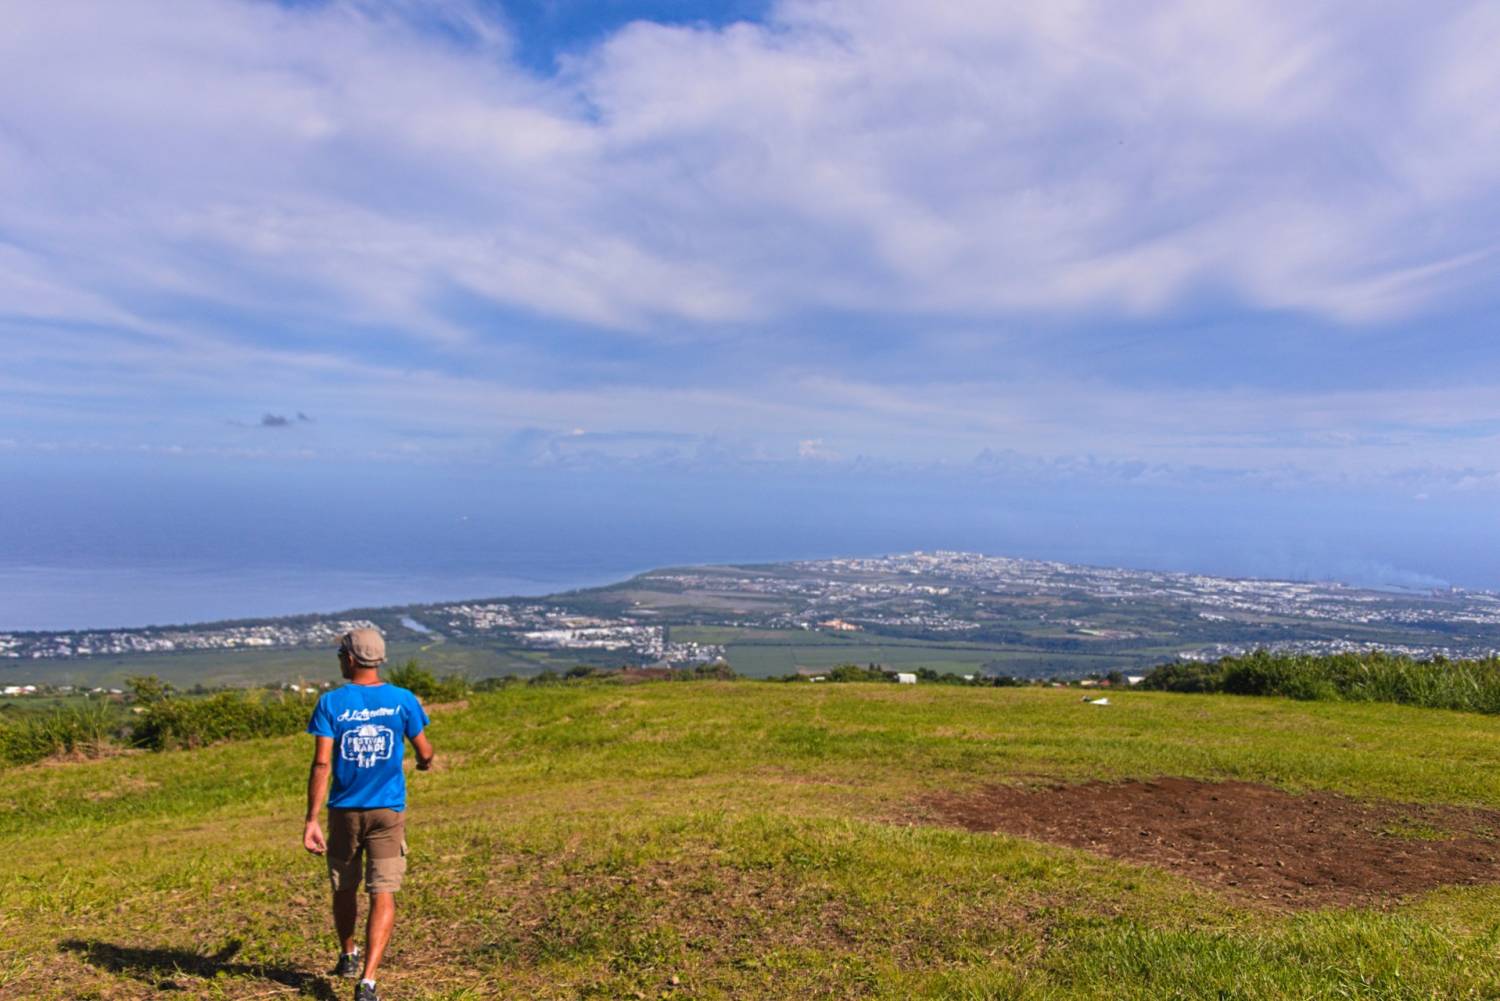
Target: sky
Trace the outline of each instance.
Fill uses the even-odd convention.
[[[1500,6],[1481,3],[1024,2],[496,0],[11,0],[0,15],[0,560],[40,565],[62,549],[141,559],[235,535],[252,554],[348,531],[329,494],[400,507],[400,526],[501,512],[517,533],[553,532],[556,511],[634,538],[628,560],[953,547],[1220,572],[1500,587],[1486,554],[1500,539],[1500,342],[1493,327],[1500,295]],[[196,531],[149,513],[155,503],[196,513]],[[498,538],[444,543],[482,563]]]

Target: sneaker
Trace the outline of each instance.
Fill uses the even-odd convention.
[[[334,976],[349,978],[356,978],[362,973],[363,967],[362,957],[358,948],[351,953],[341,955],[333,972]]]
[[[374,986],[361,981],[356,987],[355,996],[355,1001],[380,1001]]]

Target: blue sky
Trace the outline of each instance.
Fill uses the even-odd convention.
[[[927,539],[984,548],[1223,570],[1500,584],[1476,551],[1500,535],[1500,338],[1500,184],[1500,11],[1492,4],[1069,3],[923,4],[878,0],[584,2],[125,0],[99,6],[20,0],[0,15],[0,451],[12,513],[0,557],[29,551],[77,501],[115,537],[146,528],[110,495],[172,488],[203,499],[233,481],[232,517],[336,468],[380,484],[422,479],[437,493],[408,498],[417,517],[459,484],[512,502],[521,483],[538,511],[601,481],[681,489],[712,536],[715,496],[764,492],[767,511],[807,514],[796,538],[880,549]],[[778,515],[759,528],[720,526],[746,550],[772,552]],[[899,531],[881,512],[905,503]]]

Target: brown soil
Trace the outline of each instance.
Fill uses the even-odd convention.
[[[1133,862],[1157,866],[1226,890],[1234,896],[1283,907],[1371,904],[1445,885],[1500,882],[1500,811],[1445,806],[1362,801],[1331,793],[1295,795],[1271,787],[1241,782],[1213,783],[1181,778],[1029,788],[998,785],[931,797],[924,806],[941,821],[976,831],[996,831],[1066,845]]]

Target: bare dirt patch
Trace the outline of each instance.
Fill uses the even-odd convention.
[[[79,747],[69,751],[61,751],[21,767],[28,768],[43,769],[72,766],[80,763],[125,756],[140,755],[149,753],[141,748],[122,747],[109,741]]]
[[[1500,882],[1500,811],[1433,805],[1363,801],[1332,793],[1297,795],[1258,784],[1163,778],[1154,780],[1026,788],[998,785],[934,796],[924,802],[925,811],[937,820],[975,831],[997,831],[1074,847],[1133,862],[1157,866],[1222,889],[1236,897],[1285,908],[1374,904],[1446,885]]]
[[[88,791],[83,794],[84,798],[90,801],[97,802],[129,795],[145,793],[160,787],[159,782],[136,777],[127,776],[114,779],[110,787]]]

